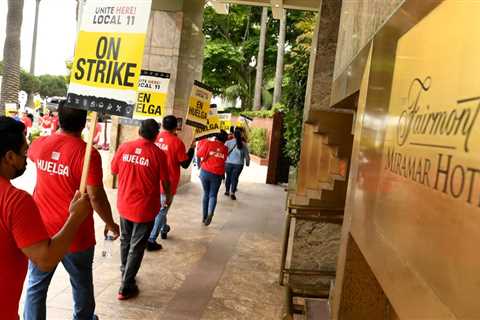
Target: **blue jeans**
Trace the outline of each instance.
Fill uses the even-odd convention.
[[[72,286],[74,305],[73,320],[86,320],[97,319],[94,313],[95,309],[95,303],[92,272],[92,268],[94,253],[94,246],[85,251],[66,254],[61,261],[70,277],[70,282]],[[40,270],[29,260],[29,273],[24,312],[24,320],[46,320],[46,301],[48,288],[55,271],[45,272]]]
[[[243,165],[227,163],[226,166],[226,178],[225,180],[226,192],[236,193],[238,184],[239,178],[239,177],[243,169]]]
[[[148,241],[151,242],[155,242],[157,239],[160,233],[167,233],[170,231],[170,227],[167,223],[167,215],[170,207],[169,206],[165,206],[166,199],[166,195],[162,193],[161,196],[161,208],[155,219],[154,225],[149,237]]]
[[[206,171],[202,169],[200,173],[200,177],[202,185],[204,191],[203,198],[203,220],[206,221],[208,214],[214,214],[215,208],[216,208],[218,192],[222,181],[223,176],[217,175]]]

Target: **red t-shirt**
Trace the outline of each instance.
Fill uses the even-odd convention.
[[[80,187],[80,183],[86,146],[85,142],[79,137],[60,132],[47,137],[41,137],[35,140],[30,147],[28,157],[37,164],[37,181],[34,193],[34,197],[45,225],[50,236],[54,235],[62,228],[69,216],[69,204],[75,193]],[[95,239],[93,213],[83,223],[78,231],[74,241],[69,249],[70,253],[83,251],[95,245]],[[99,187],[103,185],[103,178],[101,158],[97,150],[92,149],[87,185]]]
[[[150,222],[154,220],[160,208],[160,190],[161,180],[167,179],[167,167],[165,155],[154,143],[145,139],[141,138],[136,140],[122,144],[117,151],[112,161],[111,167],[112,173],[118,175],[118,188],[117,207],[120,215],[124,218],[133,222],[140,223]]]
[[[211,141],[207,139],[203,139],[197,142],[197,152],[203,147],[206,142]]]
[[[21,120],[23,124],[24,124],[26,128],[31,128],[32,126],[32,120],[27,116],[23,116]]]
[[[42,128],[46,129],[50,129],[52,124],[52,118],[48,115],[44,115],[41,119],[41,124]]]
[[[219,141],[215,140],[216,141],[207,141],[203,143],[197,152],[198,157],[202,158],[201,168],[206,171],[218,175],[223,175],[225,172],[225,162],[227,158],[228,154],[228,148],[224,144]]]
[[[27,271],[27,265],[28,259],[20,249],[25,248],[45,240],[49,238],[37,208],[31,196],[25,192],[13,187],[8,180],[0,177],[0,282],[1,286],[0,295],[1,306],[0,311],[0,319],[5,320],[18,320],[18,307],[23,285]]]
[[[182,140],[175,135],[167,131],[161,131],[157,138],[156,144],[161,150],[165,152],[168,168],[168,179],[170,182],[172,195],[175,195],[179,183],[180,177],[180,166],[181,162],[188,160],[188,156],[186,152],[186,148]]]

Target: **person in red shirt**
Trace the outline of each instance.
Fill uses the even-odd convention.
[[[32,127],[32,121],[30,117],[29,117],[27,112],[25,110],[22,115],[22,117],[21,121],[25,126],[28,129]]]
[[[40,123],[42,130],[42,135],[50,135],[52,132],[52,113],[50,112],[47,114],[46,114],[40,118]]]
[[[172,197],[176,194],[177,189],[180,179],[180,167],[187,169],[190,165],[194,156],[194,147],[192,143],[187,153],[186,148],[183,142],[176,134],[177,126],[178,122],[175,116],[170,115],[163,118],[162,123],[162,130],[158,136],[156,144],[161,150],[165,152],[168,166],[168,178],[170,182]],[[161,234],[161,239],[167,239],[167,234],[170,230],[170,227],[167,223],[167,214],[170,207],[164,204],[165,196],[162,191],[161,201],[162,205],[160,211],[156,217],[154,226],[150,235],[147,247],[147,251],[153,251],[161,249],[161,245],[156,242],[159,234]]]
[[[118,149],[111,163],[112,173],[118,175],[118,189],[117,206],[121,223],[121,259],[122,281],[117,298],[123,300],[136,296],[139,292],[135,277],[140,267],[151,230],[153,226],[155,217],[160,209],[160,188],[162,187],[166,197],[166,206],[171,203],[170,185],[167,175],[167,167],[165,155],[154,143],[159,131],[159,125],[153,118],[142,121],[139,131],[139,139],[122,144]]]
[[[59,127],[59,121],[58,112],[54,112],[53,114],[52,121],[52,131],[53,133],[57,131]]]
[[[48,137],[40,137],[33,142],[29,151],[29,158],[36,164],[37,172],[37,181],[34,192],[34,199],[39,207],[41,216],[49,235],[57,233],[68,218],[68,202],[79,188],[82,173],[86,144],[81,138],[81,133],[86,123],[87,111],[68,108],[63,100],[59,106],[59,113],[60,131]],[[74,305],[74,319],[94,319],[95,304],[92,271],[95,242],[95,235],[93,214],[91,214],[81,226],[66,256],[62,259],[62,263],[69,275],[72,284]],[[105,235],[110,231],[116,239],[119,235],[119,227],[113,220],[111,209],[103,185],[103,174],[100,154],[94,149],[91,154],[91,158],[87,181],[87,192],[90,198],[92,206],[106,224],[104,231]],[[29,266],[29,278],[25,303],[24,316],[26,320],[46,319],[46,307],[45,303],[49,284],[55,272],[42,272],[32,262]]]
[[[81,196],[78,192],[70,204],[69,209],[69,217],[61,229],[50,239],[33,198],[27,193],[14,187],[9,181],[22,175],[26,168],[26,155],[28,147],[24,133],[24,125],[11,118],[1,116],[0,121],[0,180],[0,281],[2,288],[0,292],[0,300],[2,304],[0,311],[0,320],[19,320],[18,307],[23,285],[27,271],[28,258],[40,269],[46,271],[54,268],[67,251],[75,236],[80,225],[88,215],[91,209],[88,195]]]
[[[211,222],[216,208],[218,192],[225,173],[225,164],[228,154],[228,150],[225,144],[228,138],[228,134],[222,130],[216,137],[215,141],[206,141],[197,152],[197,156],[201,158],[201,168],[200,177],[204,191],[203,198],[203,222],[207,227]]]

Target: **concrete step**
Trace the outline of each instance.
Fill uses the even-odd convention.
[[[305,300],[305,320],[329,320],[330,318],[330,314],[329,309],[328,300],[325,299],[307,298]]]

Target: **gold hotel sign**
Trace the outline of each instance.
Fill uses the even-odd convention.
[[[353,224],[367,258],[394,307],[408,306],[415,299],[424,299],[423,289],[448,312],[443,313],[433,304],[424,303],[423,308],[431,308],[433,312],[413,310],[404,313],[398,309],[399,315],[411,319],[424,319],[426,315],[436,315],[428,319],[452,318],[465,319],[480,319],[480,176],[480,1],[468,0],[453,0],[443,2],[399,39],[397,43],[390,98],[382,114],[372,111],[375,107],[367,103],[365,117],[372,115],[382,122],[376,134],[363,130],[362,135],[369,134],[370,143],[362,142],[363,149],[376,149],[366,161],[371,163],[359,167],[359,176],[379,178],[375,192],[368,187],[356,186]],[[379,256],[375,242],[383,242],[396,262],[389,264],[387,258]],[[376,239],[368,234],[373,228],[378,235]],[[373,146],[375,142],[382,141],[381,146]],[[393,277],[406,277],[400,280]]]

